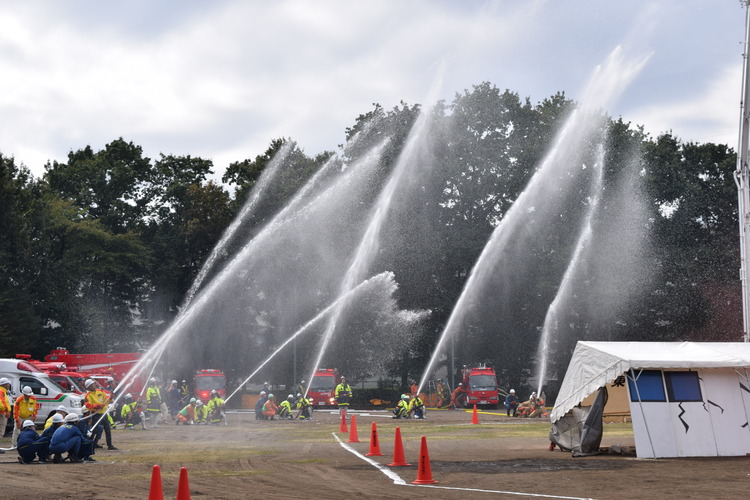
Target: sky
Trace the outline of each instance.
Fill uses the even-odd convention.
[[[68,153],[90,145],[96,152],[120,137],[142,147],[145,156],[157,160],[160,154],[212,159],[217,180],[229,164],[262,154],[274,138],[292,138],[310,157],[344,143],[345,129],[377,103],[389,110],[401,103],[431,105],[426,99],[450,99],[484,81],[537,103],[559,92],[578,101],[594,71],[616,48],[646,63],[607,113],[642,127],[653,137],[668,131],[684,142],[725,144],[737,150],[745,11],[739,0],[492,0],[356,0],[181,0],[110,2],[79,0],[0,2],[0,153],[41,176],[48,161],[66,162]]]

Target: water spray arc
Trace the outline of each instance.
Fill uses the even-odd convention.
[[[338,307],[342,301],[347,301],[354,297],[358,293],[370,286],[374,286],[386,280],[393,279],[393,274],[389,272],[383,272],[361,283],[329,305],[301,327],[286,340],[247,377],[225,400],[226,403],[265,366],[290,343],[299,336],[304,333]]]
[[[537,357],[538,363],[537,377],[538,381],[537,394],[542,394],[542,390],[546,376],[549,353],[551,333],[556,328],[559,315],[559,308],[564,300],[570,293],[570,288],[575,274],[579,269],[584,251],[587,247],[593,232],[592,227],[593,219],[599,205],[604,189],[604,147],[600,144],[597,148],[597,160],[594,167],[596,173],[593,179],[592,194],[586,213],[583,226],[579,235],[573,255],[569,262],[556,295],[547,311],[539,344]]]
[[[467,314],[483,288],[487,279],[493,275],[513,243],[511,236],[524,223],[529,209],[549,198],[556,188],[565,189],[559,182],[570,182],[574,175],[560,175],[559,169],[561,165],[581,164],[580,157],[583,146],[594,134],[600,121],[592,118],[601,109],[605,109],[625,88],[645,65],[648,57],[633,61],[625,61],[621,47],[617,47],[602,65],[596,68],[584,92],[582,101],[566,121],[557,136],[552,147],[527,185],[496,227],[473,267],[460,295],[441,334],[419,384],[419,392],[423,389],[447,340],[453,337],[464,322]]]
[[[429,112],[421,112],[409,134],[404,148],[389,179],[379,196],[373,209],[366,229],[356,250],[339,289],[339,297],[347,296],[354,284],[362,279],[379,249],[379,238],[381,230],[396,191],[403,182],[407,170],[422,144],[421,140],[428,127],[428,120]],[[315,372],[321,364],[341,316],[348,305],[348,301],[337,301],[337,306],[332,312],[322,338],[318,353],[308,378],[309,382],[305,390],[306,397]]]

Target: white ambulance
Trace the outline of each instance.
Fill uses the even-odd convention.
[[[36,424],[42,424],[47,420],[49,413],[64,405],[69,413],[82,414],[83,398],[75,393],[68,392],[49,378],[48,374],[41,371],[29,363],[23,360],[8,358],[0,358],[0,378],[7,378],[12,386],[8,392],[8,398],[11,404],[19,397],[24,386],[29,386],[37,400],[38,413],[35,420]]]

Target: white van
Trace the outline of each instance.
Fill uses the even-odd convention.
[[[54,411],[61,405],[65,406],[69,413],[82,414],[83,398],[77,394],[68,392],[49,378],[48,374],[41,371],[26,361],[8,358],[0,358],[0,378],[5,377],[10,381],[11,385],[8,395],[11,405],[21,394],[22,387],[30,386],[37,401],[38,410],[36,418],[36,424],[44,424],[50,412]]]

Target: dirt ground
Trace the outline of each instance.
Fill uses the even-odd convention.
[[[750,457],[641,460],[631,456],[602,455],[576,459],[569,453],[548,450],[548,421],[511,419],[503,415],[479,412],[480,425],[471,425],[471,411],[429,411],[427,420],[393,420],[384,412],[355,412],[359,442],[345,445],[363,456],[370,450],[371,423],[376,422],[382,456],[370,458],[383,466],[393,460],[395,428],[400,427],[406,459],[412,466],[390,467],[390,477],[340,444],[334,434],[346,443],[351,435],[339,433],[340,423],[337,415],[318,410],[313,421],[255,421],[253,413],[229,413],[229,426],[176,426],[170,423],[151,430],[114,430],[114,443],[120,451],[98,450],[93,464],[18,464],[15,451],[0,455],[0,498],[148,499],[154,464],[160,466],[165,499],[176,497],[180,467],[187,468],[191,497],[225,499],[265,498],[397,499],[418,498],[589,498],[604,499],[665,498],[746,498],[750,485]],[[432,476],[439,483],[427,486],[410,485],[417,478],[421,438],[426,436]],[[602,446],[633,446],[632,430],[625,424],[608,424]],[[0,444],[6,448],[10,438],[5,438]]]

